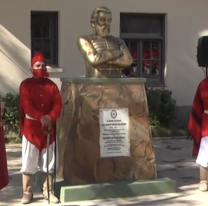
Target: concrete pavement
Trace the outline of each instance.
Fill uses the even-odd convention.
[[[70,205],[81,205],[85,206],[94,205],[101,205],[105,206],[108,205],[117,206],[121,205],[138,206],[136,205],[143,206],[170,206],[168,205],[177,206],[197,206],[195,205],[203,206],[208,205],[208,193],[201,193],[198,189],[198,168],[194,160],[191,155],[192,153],[192,142],[188,140],[182,139],[176,139],[164,138],[154,140],[155,149],[157,161],[157,168],[159,177],[168,177],[173,179],[177,181],[178,193],[174,194],[160,195],[142,196],[135,198],[131,198],[108,200],[85,201],[81,202],[73,202],[65,204],[58,204],[63,206]],[[17,206],[22,204],[20,202],[22,190],[21,185],[21,176],[19,171],[21,164],[21,145],[7,145],[7,150],[8,164],[10,176],[10,183],[5,189],[0,192],[0,206],[6,205]],[[47,205],[46,201],[42,199],[41,193],[35,187],[35,197],[34,201],[31,205],[41,205],[39,206]]]

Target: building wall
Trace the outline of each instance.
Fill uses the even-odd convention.
[[[59,66],[65,70],[60,74],[52,74],[57,78],[52,78],[60,87],[59,76],[79,76],[85,74],[85,70],[84,65],[76,44],[78,36],[92,32],[89,24],[90,16],[94,8],[98,6],[107,6],[113,11],[112,35],[119,36],[119,32],[120,12],[163,13],[167,14],[166,17],[166,59],[165,82],[166,86],[173,91],[173,95],[179,106],[191,105],[196,88],[199,82],[203,79],[204,75],[201,69],[197,67],[196,56],[196,47],[198,38],[208,30],[207,15],[208,0],[168,0],[97,0],[40,0],[0,0],[0,93],[3,94],[10,92],[17,92],[20,82],[29,75],[30,59],[30,11],[59,11]]]

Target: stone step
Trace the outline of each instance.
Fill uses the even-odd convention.
[[[159,179],[143,181],[125,182],[108,183],[98,184],[81,185],[77,186],[71,186],[66,183],[62,180],[56,178],[55,185],[55,195],[59,198],[61,202],[66,203],[64,202],[78,201],[91,200],[102,199],[119,198],[134,197],[146,195],[152,195],[170,193],[176,193],[176,183],[174,180],[167,178],[159,178]],[[40,173],[37,173],[36,178],[36,183],[41,189],[42,182]]]

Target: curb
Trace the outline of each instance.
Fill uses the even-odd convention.
[[[192,140],[192,138],[187,136],[172,136],[170,137],[152,137],[153,140],[166,140],[177,139],[181,139]]]

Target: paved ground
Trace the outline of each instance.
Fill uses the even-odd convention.
[[[108,200],[104,200],[77,202],[73,202],[69,204],[59,204],[62,205],[80,205],[87,206],[91,205],[116,206],[122,205],[137,206],[137,205],[142,206],[170,206],[168,205],[175,206],[203,206],[208,205],[208,193],[202,193],[198,191],[198,168],[191,156],[192,152],[192,143],[190,140],[180,139],[162,139],[158,140],[155,140],[155,148],[157,161],[158,177],[167,177],[177,180],[177,185],[178,191],[176,194],[160,195],[154,196],[154,195],[135,198],[122,199]],[[22,190],[21,185],[21,176],[19,172],[21,164],[21,145],[8,145],[7,147],[8,163],[10,175],[10,182],[9,186],[0,192],[0,205],[7,205],[16,206],[21,205],[20,202],[21,194]],[[48,204],[42,198],[41,194],[36,190],[34,203],[31,205],[38,205],[42,206]]]

